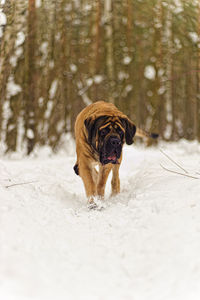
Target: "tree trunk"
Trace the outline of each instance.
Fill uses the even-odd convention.
[[[26,61],[26,102],[25,106],[26,106],[26,125],[25,132],[26,130],[27,148],[27,152],[29,155],[32,151],[37,141],[36,122],[37,122],[36,117],[36,99],[37,85],[36,62],[36,13],[35,0],[29,0],[28,5],[28,29],[27,38]]]
[[[113,95],[114,85],[114,62],[113,43],[113,35],[112,16],[112,11],[113,9],[112,4],[113,6],[112,0],[104,0],[104,8],[105,28],[105,35],[106,41],[105,39],[106,55],[106,62],[107,72],[107,76],[109,83],[108,100],[113,103],[114,101]]]

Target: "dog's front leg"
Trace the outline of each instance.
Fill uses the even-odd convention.
[[[120,193],[120,186],[119,171],[120,164],[115,164],[117,165],[113,165],[113,175],[111,183],[112,187],[112,196],[116,195],[116,194]]]
[[[93,203],[94,202],[94,198],[97,194],[97,184],[95,180],[94,179],[94,172],[92,164],[81,163],[80,161],[79,166],[79,173],[83,181],[86,193],[89,203]]]
[[[105,187],[108,177],[108,176],[112,168],[112,164],[108,164],[106,165],[100,165],[99,170],[99,176],[97,186],[97,195],[101,197],[102,199],[104,196],[105,191]]]

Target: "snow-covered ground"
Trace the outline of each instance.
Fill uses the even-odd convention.
[[[102,211],[88,209],[81,179],[73,173],[73,167],[75,160],[74,145],[70,143],[70,152],[63,151],[56,155],[47,155],[46,150],[39,151],[37,157],[21,158],[17,155],[9,157],[1,157],[0,164],[0,300],[51,300],[152,300],[200,300],[200,180],[168,172],[162,168],[161,164],[169,169],[184,173],[181,169],[164,156],[159,150],[159,147],[192,175],[200,178],[200,147],[199,143],[182,141],[176,144],[161,145],[157,148],[146,149],[140,146],[127,146],[124,150],[124,157],[120,172],[121,182],[121,194],[113,198],[109,198],[110,187],[107,186],[105,207]]]

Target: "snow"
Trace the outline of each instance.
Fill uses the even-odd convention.
[[[101,75],[97,75],[99,74],[95,75],[94,76],[94,81],[96,84],[100,84],[103,80],[103,76]]]
[[[18,47],[15,51],[13,56],[12,54],[9,59],[9,61],[13,68],[14,66],[14,69],[17,65],[18,60],[21,56],[23,53],[23,49],[22,47]]]
[[[158,90],[158,95],[162,95],[163,94],[166,92],[166,87],[165,86],[161,86]]]
[[[121,185],[121,194],[113,198],[109,198],[110,188],[110,177],[106,192],[105,207],[102,211],[87,209],[84,189],[80,178],[74,174],[75,152],[74,142],[70,141],[67,152],[64,148],[56,155],[52,155],[47,147],[40,149],[34,156],[21,158],[17,153],[10,156],[2,156],[0,160],[0,224],[1,228],[0,239],[0,290],[1,300],[44,300],[48,299],[93,300],[130,300],[134,299],[143,300],[151,299],[156,300],[198,300],[200,296],[200,180],[164,171],[160,164],[169,169],[184,173],[160,152],[160,148],[191,174],[200,177],[200,143],[183,141],[172,144],[162,144],[157,148],[147,148],[137,145],[124,147],[124,157],[120,171]]]
[[[125,90],[128,94],[133,88],[134,87],[130,84],[128,84],[127,86],[126,84]]]
[[[2,11],[2,9],[0,9],[0,26],[3,26],[7,24],[7,20],[6,16]]]
[[[41,0],[36,0],[35,4],[36,6],[36,8],[40,8],[41,6]]]
[[[46,42],[42,42],[40,46],[40,51],[42,52],[43,56],[43,63],[46,63],[46,61],[45,61],[48,55],[48,47],[49,43],[45,41]]]
[[[200,39],[197,33],[195,32],[189,32],[189,36],[194,43],[198,43],[200,40]]]
[[[52,82],[49,93],[49,98],[52,99],[54,98],[57,90],[58,84],[58,80],[56,79]]]
[[[150,80],[155,80],[156,72],[155,68],[153,66],[149,65],[145,67],[144,74],[145,78],[149,79]]]
[[[17,84],[14,82],[14,78],[13,75],[10,75],[8,80],[7,87],[7,97],[9,98],[16,95],[22,91],[21,86]]]
[[[34,138],[34,134],[33,130],[29,128],[28,130],[27,128],[27,134],[26,134],[29,139],[33,139]]]
[[[127,56],[123,58],[123,63],[126,65],[130,64],[130,63],[132,60],[133,59],[129,56]]]
[[[93,79],[92,78],[88,78],[87,80],[86,78],[86,83],[87,87],[88,87],[92,86],[93,82]]]
[[[76,73],[78,69],[76,65],[74,64],[70,64],[70,69],[72,73]]]
[[[7,24],[7,20],[6,16],[2,11],[2,9],[0,9],[0,38],[2,38],[3,34],[3,28],[1,28]],[[0,4],[4,5],[3,1],[2,3],[1,1]]]
[[[120,71],[118,74],[118,79],[121,81],[125,79],[129,78],[129,74],[123,71]]]
[[[25,39],[25,34],[22,32],[18,32],[17,35],[17,39],[15,41],[15,47],[19,47],[20,46],[24,43]]]

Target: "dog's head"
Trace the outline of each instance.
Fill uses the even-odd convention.
[[[104,165],[110,163],[117,164],[122,152],[122,147],[125,142],[129,145],[133,143],[133,138],[136,132],[136,128],[134,124],[127,118],[123,118],[116,116],[101,116],[97,118],[89,118],[85,120],[85,125],[87,129],[88,133],[88,143],[98,152],[99,156],[99,161]]]

